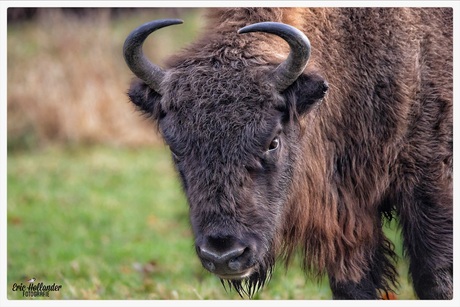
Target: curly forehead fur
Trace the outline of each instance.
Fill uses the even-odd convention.
[[[187,59],[187,64],[177,66],[166,78],[166,92],[162,101],[162,105],[165,110],[177,110],[181,108],[186,108],[194,111],[201,112],[207,109],[221,108],[229,113],[234,112],[239,115],[247,114],[247,111],[263,108],[272,108],[277,102],[273,100],[273,89],[264,76],[270,71],[267,67],[259,68],[255,64],[251,65],[250,60],[244,59],[245,65],[241,58],[231,60],[221,55],[217,55],[213,58],[209,58],[205,61],[198,59]],[[176,96],[175,93],[182,93]],[[235,104],[239,108],[233,107]]]
[[[252,34],[239,35],[236,31],[239,27],[232,26],[228,23],[219,23],[221,26],[203,34],[202,38],[179,54],[170,58],[166,67],[174,67],[167,76],[164,83],[167,88],[165,99],[163,99],[164,107],[168,108],[168,104],[174,107],[180,107],[181,102],[190,102],[191,98],[198,108],[207,103],[228,105],[232,102],[252,101],[257,108],[263,104],[269,104],[273,99],[266,99],[274,93],[272,86],[268,81],[267,75],[276,67],[273,63],[273,44],[277,39],[272,35],[268,36],[263,34],[256,35]],[[258,16],[257,21],[264,20],[275,20],[273,14],[269,14],[264,18],[256,14],[253,16]],[[280,54],[280,61],[284,58],[288,50],[284,45],[285,54]],[[178,92],[182,94],[178,97],[174,94]],[[250,109],[252,103],[247,105]],[[251,19],[245,22],[250,23]],[[281,41],[277,43],[283,45]]]

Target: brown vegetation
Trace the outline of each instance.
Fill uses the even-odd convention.
[[[122,56],[122,45],[127,33],[141,22],[158,17],[158,9],[147,10],[130,18],[119,17],[115,21],[109,10],[98,9],[90,10],[83,16],[72,14],[65,14],[59,9],[39,9],[38,16],[31,22],[8,24],[8,73],[7,77],[8,85],[7,97],[8,115],[8,147],[44,145],[57,142],[74,143],[99,143],[135,146],[159,142],[152,125],[146,120],[139,120],[139,115],[129,103],[126,95],[127,85],[132,75],[126,66]],[[161,50],[149,55],[160,62],[163,55],[168,54],[175,48],[184,44],[183,40],[176,44],[172,41],[176,36],[168,34],[156,38],[155,43],[161,42]],[[172,11],[165,15],[174,17],[178,12]]]

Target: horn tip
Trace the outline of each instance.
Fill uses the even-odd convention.
[[[277,26],[278,27],[281,25],[286,25],[282,23],[267,21],[263,21],[265,22],[260,22],[252,24],[247,25],[241,28],[237,31],[238,34],[242,34],[252,32],[263,32],[268,28],[273,26]]]
[[[237,31],[238,34],[242,34],[252,32],[253,25],[249,25],[245,26],[241,28]]]
[[[174,19],[172,20],[176,23],[174,24],[182,24],[185,22],[181,19]]]

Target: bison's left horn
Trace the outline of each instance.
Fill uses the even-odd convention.
[[[290,52],[288,58],[276,68],[272,76],[274,84],[279,91],[283,91],[293,83],[298,78],[305,68],[310,56],[311,48],[309,39],[299,30],[292,26],[286,24],[275,22],[262,22],[246,26],[240,29],[237,33],[260,32],[264,32],[274,34],[285,40],[290,45]]]
[[[162,19],[160,20],[155,20],[144,24],[131,32],[125,40],[123,48],[123,52],[126,63],[132,72],[158,93],[162,94],[160,86],[165,74],[164,70],[160,67],[150,62],[143,53],[142,48],[144,41],[152,32],[164,27],[177,24],[182,24],[184,21],[177,19]]]

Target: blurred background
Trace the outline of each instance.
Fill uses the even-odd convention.
[[[155,144],[158,140],[147,121],[140,118],[129,103],[126,94],[132,75],[122,58],[122,45],[128,33],[144,22],[157,18],[174,17],[182,17],[187,24],[179,28],[171,27],[155,33],[155,38],[147,41],[145,47],[146,53],[153,61],[161,63],[164,58],[185,45],[194,38],[201,26],[200,9],[86,9],[82,8],[50,9],[8,8],[8,148],[12,150],[47,146],[51,144],[101,144],[131,146],[139,146]]]
[[[224,290],[218,279],[205,271],[195,255],[188,219],[188,208],[167,150],[155,131],[154,125],[138,113],[129,102],[126,93],[133,75],[126,66],[122,56],[122,44],[130,31],[147,21],[162,18],[182,18],[185,24],[163,29],[147,40],[144,46],[145,53],[154,62],[161,65],[164,59],[196,38],[204,24],[203,9],[153,8],[132,9],[89,8],[9,8],[7,34],[7,149],[7,218],[8,228],[7,291],[9,299],[29,299],[18,291],[11,291],[12,285],[35,277],[37,282],[62,284],[60,292],[51,292],[49,299],[240,299],[236,292]],[[327,280],[315,282],[305,278],[298,261],[294,261],[287,273],[282,265],[278,266],[269,285],[254,298],[259,299],[331,299]],[[414,298],[407,280],[407,263],[399,260],[398,267],[401,273],[401,285],[397,298],[409,299]],[[397,253],[402,254],[397,228],[391,222],[386,230],[389,237],[395,241]]]

